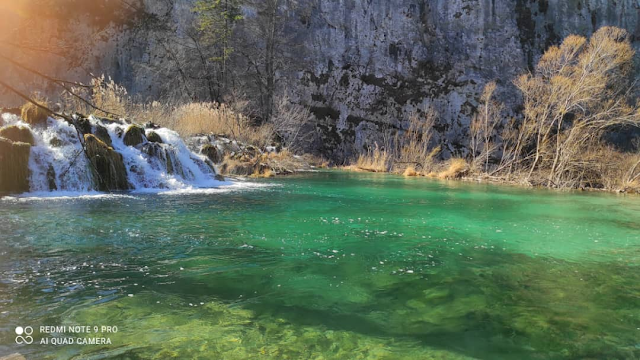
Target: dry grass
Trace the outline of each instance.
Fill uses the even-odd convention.
[[[408,166],[403,173],[404,176],[407,177],[412,177],[419,176],[419,174],[413,166]]]
[[[45,109],[30,102],[28,102],[21,106],[21,118],[26,122],[33,126],[40,125],[45,125],[48,118],[52,113]],[[35,97],[35,102],[47,108],[49,107],[48,102],[44,99],[39,97]]]
[[[436,120],[436,114],[432,109],[426,108],[421,111],[413,114],[408,118],[406,130],[397,132],[394,134],[384,133],[383,150],[376,142],[376,147],[358,156],[355,162],[345,168],[354,171],[385,172],[390,172],[398,174],[416,173],[410,176],[419,176],[419,171],[426,172],[434,166],[434,159],[440,151],[440,147],[430,148],[429,144],[432,138],[433,126]]]
[[[458,179],[465,175],[469,171],[469,166],[465,160],[461,158],[454,158],[449,160],[447,168],[437,174],[437,178],[442,179]]]
[[[152,122],[176,131],[182,136],[190,136],[198,134],[217,134],[224,135],[233,139],[260,147],[271,145],[275,132],[274,125],[268,124],[260,126],[253,126],[249,118],[242,114],[242,109],[247,105],[241,101],[231,104],[224,104],[207,102],[199,103],[191,103],[175,106],[165,104],[155,101],[147,103],[139,101],[128,95],[127,89],[103,77],[92,80],[92,89],[74,88],[74,91],[91,99],[93,103],[99,110],[92,107],[72,96],[64,97],[64,107],[67,112],[92,113],[99,117],[126,118],[138,123]]]
[[[370,150],[365,154],[360,155],[355,163],[355,167],[361,170],[372,172],[388,172],[390,168],[392,157],[391,153],[385,150],[381,150],[377,145],[373,150]]]

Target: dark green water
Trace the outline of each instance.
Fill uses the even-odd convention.
[[[0,356],[19,351],[29,359],[408,359],[640,359],[640,198],[610,195],[549,192],[378,175],[326,172],[262,182],[270,187],[196,194],[131,194],[127,196],[36,200],[0,199]],[[44,325],[118,326],[118,333],[108,335],[112,345],[38,345],[42,338],[66,337],[60,334],[40,334],[38,328]],[[34,326],[34,345],[15,345],[15,326]]]

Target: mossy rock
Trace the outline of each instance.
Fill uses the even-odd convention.
[[[130,125],[125,132],[123,140],[124,144],[128,146],[136,146],[144,142],[146,137],[145,136],[145,131],[142,127],[135,125]]]
[[[30,102],[28,102],[21,107],[21,118],[26,122],[32,125],[37,126],[42,125],[46,125],[48,117],[52,115],[51,111],[45,109]],[[38,101],[39,104],[46,107],[47,106],[46,102],[42,102]]]
[[[93,134],[102,141],[106,144],[111,147],[112,145],[112,141],[108,131],[106,128],[100,125],[96,125]]]
[[[149,131],[146,136],[148,141],[150,142],[157,143],[163,143],[163,141],[159,134],[154,131]]]
[[[32,133],[29,128],[15,125],[11,125],[0,129],[0,136],[13,142],[19,142],[26,143],[30,145],[34,145],[35,141]]]
[[[8,139],[0,137],[0,192],[13,193],[21,193],[29,190],[29,161],[31,145],[23,142],[13,142]]]
[[[93,169],[95,181],[98,191],[107,191],[128,190],[130,187],[127,178],[127,172],[124,164],[122,155],[115,151],[105,143],[92,134],[85,134],[84,138],[88,156],[93,165]]]
[[[221,153],[216,146],[208,144],[205,145],[201,147],[201,154],[205,155],[205,156],[215,164],[222,162],[223,158]]]

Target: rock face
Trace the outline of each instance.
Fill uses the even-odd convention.
[[[0,193],[21,193],[29,190],[29,162],[31,145],[23,142],[14,142],[0,136]]]
[[[85,134],[84,139],[88,156],[93,165],[95,174],[94,173],[98,191],[107,191],[128,190],[130,187],[127,178],[127,172],[123,162],[123,156],[115,151],[95,136],[91,134]]]
[[[293,100],[309,107],[318,119],[317,128],[323,133],[320,141],[308,145],[339,162],[379,140],[385,129],[404,129],[409,114],[431,106],[439,115],[433,142],[441,145],[444,157],[466,154],[468,128],[484,84],[495,79],[500,87],[497,96],[513,110],[520,101],[510,82],[518,75],[531,69],[545,49],[572,33],[588,36],[605,24],[628,29],[637,49],[640,43],[640,7],[637,0],[358,0],[300,0],[298,9],[289,12],[284,28],[290,30],[288,41],[293,44],[277,54],[289,63],[278,71],[278,85],[290,91]],[[193,49],[173,44],[179,41],[162,44],[156,40],[156,33],[125,30],[115,27],[103,31],[103,42],[86,49],[93,73],[105,73],[126,86],[130,93],[147,98],[176,95],[183,97],[185,90],[173,59],[187,56]],[[153,14],[169,14],[171,25],[178,36],[184,38],[193,22],[193,0],[176,0],[169,2],[145,1],[146,11]],[[255,86],[252,80],[238,86],[245,88]],[[245,7],[245,15],[250,17],[256,12]],[[197,87],[206,89],[204,77],[201,82]]]
[[[310,63],[308,70],[301,73],[295,88],[302,102],[307,103],[317,117],[323,120],[319,126],[324,131],[323,151],[341,159],[381,138],[380,133],[386,128],[403,128],[403,121],[413,112],[432,106],[439,114],[434,141],[441,144],[445,157],[465,154],[470,121],[478,105],[479,97],[486,82],[496,78],[501,90],[498,96],[512,108],[519,102],[511,82],[516,76],[531,69],[545,49],[572,33],[588,35],[604,24],[624,27],[640,41],[639,10],[636,1],[603,2],[596,0],[565,1],[561,0],[372,0],[368,1],[320,1],[310,20],[310,31],[305,42],[305,60]]]

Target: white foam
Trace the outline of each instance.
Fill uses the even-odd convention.
[[[119,199],[117,198],[126,199],[136,199],[136,197],[128,194],[122,194],[104,193],[92,191],[86,192],[62,191],[56,191],[52,192],[31,192],[22,194],[15,196],[6,196],[1,198],[0,201],[19,202],[44,201],[54,201],[80,199]]]

